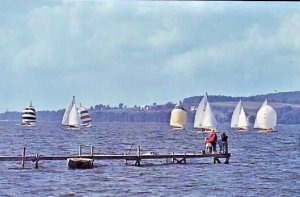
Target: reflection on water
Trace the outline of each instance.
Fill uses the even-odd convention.
[[[107,161],[96,161],[97,168],[86,170],[68,170],[66,161],[43,161],[39,163],[39,169],[33,169],[34,164],[27,161],[25,170],[20,169],[20,162],[2,162],[0,168],[0,186],[1,196],[128,196],[256,196],[298,196],[300,192],[299,186],[300,174],[299,168],[300,138],[300,125],[286,126],[280,125],[277,133],[259,133],[255,131],[242,132],[230,131],[229,125],[223,125],[221,131],[225,131],[229,137],[229,151],[232,155],[229,165],[212,165],[212,158],[198,159],[188,159],[186,165],[176,165],[166,164],[166,160],[152,161],[142,161],[143,167],[125,166],[121,160]],[[0,155],[21,155],[23,146],[27,146],[27,155],[34,155],[38,152],[43,155],[68,155],[77,153],[79,144],[94,145],[97,153],[125,153],[131,148],[132,153],[136,151],[136,146],[140,144],[142,152],[153,151],[159,153],[168,153],[201,152],[203,139],[208,134],[200,134],[192,130],[191,125],[185,131],[172,131],[167,124],[149,123],[145,124],[139,123],[94,123],[97,127],[83,131],[64,131],[58,123],[41,123],[34,129],[22,128],[14,122],[1,122],[0,127],[1,140],[0,147]]]

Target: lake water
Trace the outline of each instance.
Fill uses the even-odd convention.
[[[230,131],[229,125],[221,125],[221,131],[225,131],[229,137],[229,151],[232,155],[230,159],[230,164],[212,164],[212,158],[198,159],[188,159],[186,164],[166,164],[166,160],[141,160],[142,167],[135,167],[132,160],[125,166],[122,160],[104,161],[95,161],[96,168],[87,170],[68,170],[67,161],[41,161],[38,169],[34,169],[34,163],[26,162],[26,169],[21,169],[20,162],[1,162],[0,169],[0,196],[7,196],[300,196],[300,125],[278,125],[278,132],[272,133],[259,133],[255,131],[242,132]],[[149,123],[93,123],[97,126],[89,130],[77,132],[63,130],[59,124],[43,122],[38,124],[33,130],[24,129],[15,122],[0,122],[0,133],[1,137],[0,150],[0,155],[21,155],[23,146],[27,146],[26,155],[34,155],[38,152],[43,155],[68,155],[77,153],[79,144],[94,145],[96,153],[125,153],[130,146],[135,153],[137,144],[141,146],[142,153],[153,151],[159,153],[190,153],[201,152],[203,139],[208,134],[200,134],[192,130],[191,125],[184,131],[172,131],[167,124]],[[90,148],[86,148],[87,153]]]

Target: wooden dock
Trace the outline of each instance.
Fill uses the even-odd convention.
[[[23,169],[26,161],[30,161],[35,163],[35,168],[38,168],[39,164],[39,161],[62,160],[66,160],[70,158],[81,158],[97,160],[124,160],[124,164],[128,164],[128,161],[135,161],[134,165],[141,166],[141,161],[144,160],[171,159],[171,163],[178,164],[186,164],[188,159],[212,158],[214,163],[221,163],[220,159],[223,158],[225,159],[224,163],[229,165],[229,161],[231,154],[229,153],[220,153],[206,154],[202,152],[200,153],[186,153],[182,154],[178,153],[166,154],[142,154],[140,150],[140,146],[137,146],[137,150],[136,154],[127,153],[121,154],[100,154],[94,153],[94,147],[90,145],[91,151],[89,154],[82,154],[82,146],[80,144],[78,154],[74,155],[62,156],[45,156],[38,153],[33,156],[26,156],[26,149],[24,146],[22,156],[0,156],[0,161],[21,161]]]

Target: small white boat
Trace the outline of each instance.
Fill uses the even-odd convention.
[[[22,112],[22,126],[28,126],[30,127],[35,126],[36,120],[36,113],[35,109],[32,104],[32,102],[30,102],[29,106],[25,108]]]
[[[208,98],[207,93],[201,100],[197,108],[194,121],[194,128],[203,132],[209,132],[213,130],[216,130],[217,122],[212,110],[209,101],[208,103]]]
[[[241,100],[240,100],[234,110],[234,111],[232,115],[231,124],[231,128],[236,129],[240,131],[244,131],[248,130],[248,123],[246,115],[243,107],[242,104]]]
[[[267,99],[266,99],[259,110],[258,110],[254,125],[254,128],[257,129],[262,132],[276,131],[277,119],[276,111],[269,105],[268,104]]]
[[[62,120],[61,124],[67,127],[66,128],[66,129],[71,130],[80,130],[81,128],[81,120],[79,116],[78,112],[76,108],[75,100],[75,96],[74,95],[71,102],[66,109],[64,114]]]
[[[94,160],[93,159],[83,158],[69,158],[67,159],[68,167],[71,169],[89,169],[93,168],[93,164]]]
[[[179,102],[174,108],[171,112],[170,122],[170,126],[175,130],[180,130],[184,129],[184,125],[186,124],[187,120],[187,114],[182,105],[181,101],[179,101]]]

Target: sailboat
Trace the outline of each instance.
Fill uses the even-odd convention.
[[[187,114],[182,105],[181,101],[179,101],[179,102],[174,108],[171,112],[170,122],[170,126],[174,128],[172,129],[183,129],[185,124],[186,124],[187,120]]]
[[[82,106],[80,102],[80,109],[79,107],[78,111],[82,124],[83,127],[88,128],[94,126],[91,123],[92,120],[89,114],[87,109]]]
[[[73,96],[71,103],[68,105],[64,113],[61,124],[65,126],[66,126],[67,130],[68,129],[80,130],[81,128],[81,120],[78,113],[77,108],[76,110],[75,96]]]
[[[268,104],[267,99],[266,99],[259,110],[258,110],[254,125],[254,129],[258,129],[263,132],[272,131],[276,131],[277,119],[276,111],[269,105]]]
[[[25,108],[22,112],[22,125],[25,126],[35,126],[36,118],[36,112],[34,107],[33,106],[31,101],[29,105],[29,106]]]
[[[216,130],[217,122],[212,110],[209,101],[208,103],[208,98],[207,93],[201,100],[197,108],[194,121],[194,128],[196,129],[200,129],[200,131],[207,131]]]
[[[238,130],[242,130],[244,131],[248,129],[248,124],[246,115],[243,107],[242,104],[241,99],[236,106],[233,113],[231,121],[231,128],[237,129]]]

